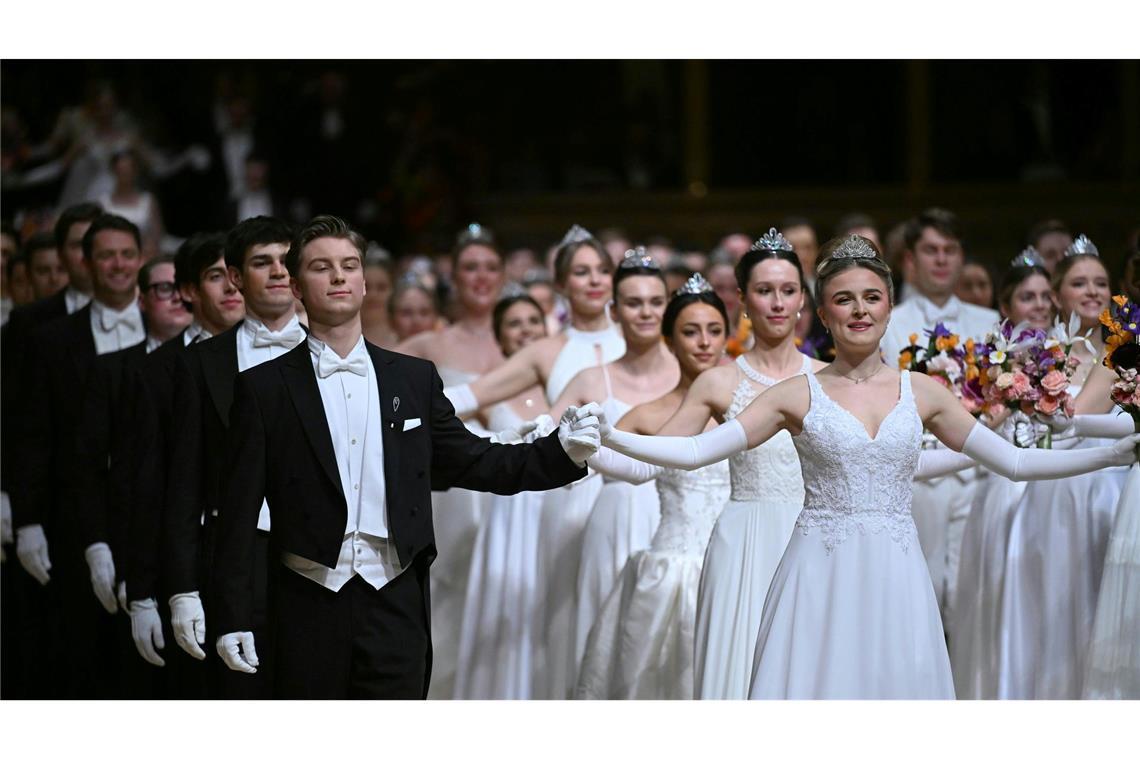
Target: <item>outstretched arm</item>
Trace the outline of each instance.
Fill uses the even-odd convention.
[[[465,417],[480,409],[512,398],[527,389],[542,382],[539,368],[537,343],[528,346],[517,352],[505,362],[472,383],[449,387],[444,393],[453,406],[455,415]]]
[[[714,416],[719,417],[724,410],[715,403],[724,391],[724,378],[733,376],[731,367],[725,368],[713,368],[698,375],[686,392],[680,406],[658,432],[663,435],[695,435],[705,430],[708,423]]]
[[[1097,364],[1090,372],[1080,392],[1074,402],[1076,414],[1081,415],[1101,414],[1109,412],[1113,406],[1110,394],[1113,383],[1118,379],[1116,373],[1101,364]]]

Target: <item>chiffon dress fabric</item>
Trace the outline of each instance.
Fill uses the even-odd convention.
[[[859,420],[827,396],[814,374],[807,373],[811,404],[801,432],[793,439],[800,457],[806,494],[804,507],[770,586],[757,639],[750,696],[759,699],[953,699],[954,688],[939,609],[911,513],[911,484],[920,453],[923,426],[914,401],[908,371],[901,372],[899,398],[873,437]]]
[[[666,469],[654,481],[660,498],[661,520],[648,548],[630,556],[589,633],[575,697],[586,699],[691,699],[693,695],[693,654],[697,596],[705,546],[729,492],[729,465],[722,461],[694,471]]]
[[[769,584],[793,530],[805,496],[799,458],[790,435],[782,430],[764,444],[730,457],[731,495],[715,524],[706,550],[699,587],[694,648],[694,696],[699,699],[746,699],[757,635]],[[735,360],[741,375],[725,418],[734,419],[766,387],[778,382],[757,372],[742,355]],[[811,373],[811,360],[805,355],[800,373]]]

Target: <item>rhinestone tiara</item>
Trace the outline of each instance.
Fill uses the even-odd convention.
[[[693,274],[682,286],[675,291],[675,295],[708,293],[714,290],[708,281],[699,272]]]
[[[1097,248],[1086,235],[1081,234],[1068,246],[1064,252],[1065,257],[1081,255],[1089,255],[1099,257],[1099,252]]]
[[[645,246],[637,246],[636,248],[626,251],[623,259],[619,266],[620,269],[646,268],[656,270],[660,270],[660,264],[652,257],[647,254]]]
[[[490,229],[476,222],[472,222],[464,227],[457,237],[459,244],[465,244],[473,242],[489,242],[493,241],[494,237]]]
[[[1018,267],[1045,266],[1045,262],[1040,253],[1031,245],[1026,248],[1010,262],[1010,267]]]
[[[841,259],[878,258],[876,251],[867,240],[852,233],[842,244],[817,266],[817,274],[830,260]]]
[[[570,244],[579,242],[593,238],[593,236],[589,231],[577,224],[573,224],[564,236],[559,244],[560,247]]]
[[[776,228],[772,227],[766,234],[754,242],[750,248],[751,251],[758,251],[762,250],[771,251],[782,251],[791,253],[795,251],[792,245]]]
[[[502,288],[498,299],[503,300],[528,295],[527,291],[523,285],[513,281],[508,281]]]

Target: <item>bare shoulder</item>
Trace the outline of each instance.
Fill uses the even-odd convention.
[[[411,337],[397,345],[395,351],[406,355],[434,361],[435,350],[439,342],[439,333],[431,330]]]
[[[818,360],[813,358],[811,361],[811,370],[813,373],[817,373],[831,365],[829,363]]]
[[[713,367],[702,372],[693,382],[688,394],[692,398],[701,400],[719,407],[727,408],[730,403],[740,378],[740,372],[734,364]]]
[[[631,432],[648,435],[656,434],[661,428],[679,408],[682,397],[678,391],[674,390],[659,398],[639,405],[630,410],[621,420],[619,428]]]

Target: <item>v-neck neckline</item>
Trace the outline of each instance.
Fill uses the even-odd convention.
[[[900,407],[903,397],[904,371],[900,372],[898,397],[894,405],[888,413],[880,422],[878,428],[873,436],[868,431],[864,423],[851,412],[829,396],[818,378],[812,376],[822,395],[829,402],[847,415],[864,433],[870,443],[875,443],[884,426]]]

